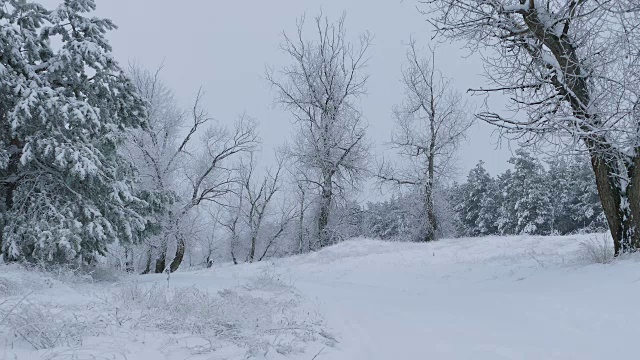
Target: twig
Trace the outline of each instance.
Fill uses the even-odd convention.
[[[0,324],[4,323],[4,322],[15,309],[29,296],[34,292],[32,291],[28,293],[18,301],[0,321]]]
[[[528,252],[531,257],[543,268],[546,269],[546,266],[539,260],[534,256],[532,251],[531,251],[529,252]]]
[[[325,348],[324,346],[323,348],[321,348],[319,352],[311,359],[314,360],[315,360]]]

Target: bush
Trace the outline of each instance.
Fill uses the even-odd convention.
[[[206,339],[227,341],[249,350],[248,354],[264,353],[272,348],[281,353],[302,351],[301,343],[318,339],[327,340],[321,333],[322,319],[299,307],[296,295],[292,289],[271,276],[263,274],[247,287],[233,290],[227,289],[214,294],[192,287],[174,289],[159,285],[146,287],[136,283],[124,287],[114,295],[114,304],[118,309],[119,317],[135,328],[151,331],[159,330],[171,333],[186,333],[200,336]],[[263,297],[263,291],[266,291],[273,295]],[[272,292],[281,293],[275,299]],[[259,293],[252,294],[253,290]]]
[[[593,237],[586,241],[580,242],[580,251],[582,258],[590,263],[606,264],[611,262],[614,258],[614,250],[612,242],[608,235],[599,235],[601,236]]]
[[[270,351],[286,354],[303,352],[308,341],[320,341],[329,347],[336,341],[323,330],[324,321],[313,309],[303,306],[294,287],[283,282],[275,271],[268,269],[242,287],[215,292],[209,292],[193,287],[175,288],[162,284],[117,283],[102,291],[90,294],[80,302],[66,301],[65,290],[74,293],[74,288],[87,289],[87,284],[103,279],[110,282],[110,271],[104,273],[63,267],[52,269],[33,268],[28,271],[15,265],[0,276],[0,340],[29,346],[36,350],[64,347],[82,350],[86,338],[151,332],[156,333],[187,335],[191,338],[202,340],[208,345],[201,350],[206,352],[228,346],[247,350],[247,356],[261,356]],[[44,288],[56,296],[41,297],[39,291]],[[98,290],[103,287],[92,286],[88,289]]]
[[[244,289],[251,291],[263,291],[275,294],[295,294],[295,289],[292,284],[286,283],[281,279],[282,275],[277,273],[273,268],[267,267],[261,272],[259,276],[250,279],[247,284],[244,285]]]
[[[53,304],[43,303],[33,303],[25,301],[11,308],[4,318],[13,334],[32,346],[35,350],[48,349],[60,346],[74,346],[81,345],[83,337],[100,335],[105,327],[98,324],[104,323],[97,312],[68,311],[71,309],[58,307]]]

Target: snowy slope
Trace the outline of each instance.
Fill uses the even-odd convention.
[[[123,325],[74,345],[50,350],[28,351],[24,343],[9,336],[10,329],[4,329],[4,339],[0,338],[0,359],[63,359],[80,352],[87,358],[138,359],[240,359],[247,355],[247,349],[253,347],[250,354],[256,358],[284,359],[421,359],[636,359],[637,355],[625,338],[632,342],[640,335],[640,313],[635,305],[640,296],[640,257],[634,256],[603,265],[584,260],[580,244],[597,235],[561,237],[500,237],[446,240],[427,244],[390,243],[362,239],[352,240],[315,253],[264,263],[236,266],[225,264],[206,270],[175,273],[169,280],[169,289],[191,288],[214,293],[224,289],[245,298],[266,300],[239,301],[239,297],[228,303],[214,303],[245,315],[229,317],[229,321],[256,320],[251,308],[271,312],[274,318],[256,322],[255,328],[244,329],[245,343],[224,341],[208,347],[203,345],[203,335],[171,334],[164,329]],[[74,311],[83,305],[133,283],[142,288],[167,288],[167,276],[151,275],[133,278],[117,284],[78,284],[56,283],[31,295],[35,299],[46,299]],[[38,275],[31,273],[25,274],[6,266],[0,274],[14,280]],[[110,312],[108,305],[94,311]],[[282,325],[283,313],[289,325]],[[135,317],[134,311],[125,316]]]

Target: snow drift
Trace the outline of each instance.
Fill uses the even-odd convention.
[[[637,299],[640,295],[640,276],[637,255],[610,261],[611,241],[601,234],[557,237],[495,237],[447,240],[425,244],[395,243],[356,239],[313,253],[265,263],[241,265],[222,264],[210,269],[174,273],[169,279],[164,275],[132,276],[117,282],[74,281],[43,273],[25,270],[13,265],[0,267],[0,357],[4,359],[53,359],[78,358],[143,359],[241,359],[247,357],[261,359],[470,359],[633,359],[636,355],[632,348],[611,346],[621,337],[632,339],[639,335],[640,314],[615,305],[626,299]]]

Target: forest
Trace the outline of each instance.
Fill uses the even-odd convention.
[[[286,61],[265,63],[259,77],[275,107],[286,114],[281,141],[275,145],[262,140],[260,115],[238,107],[235,118],[220,118],[209,104],[206,86],[191,84],[197,92],[187,100],[166,77],[166,67],[116,57],[110,34],[121,31],[111,19],[100,17],[100,0],[0,0],[0,341],[0,358],[22,340],[37,350],[85,345],[83,336],[107,336],[101,322],[114,334],[121,330],[209,336],[189,348],[194,356],[223,349],[218,340],[243,349],[243,358],[277,358],[300,354],[311,360],[340,347],[341,337],[332,335],[319,313],[307,309],[302,293],[311,298],[333,293],[348,298],[346,284],[362,284],[351,309],[373,297],[372,314],[403,305],[389,295],[413,290],[414,279],[423,279],[446,294],[450,285],[480,296],[479,303],[496,304],[477,283],[490,279],[514,279],[522,284],[537,276],[547,284],[562,284],[565,265],[581,276],[603,276],[602,283],[624,288],[640,242],[640,5],[636,0],[426,0],[410,2],[429,29],[428,41],[406,33],[401,67],[388,69],[402,86],[401,101],[374,119],[365,107],[375,76],[369,63],[386,51],[373,32],[350,25],[350,17],[312,8],[292,19],[273,46]],[[60,292],[83,291],[60,277],[68,272],[76,279],[115,278],[129,285],[92,298],[99,311],[58,315],[28,302],[35,285]],[[513,151],[502,172],[490,173],[482,160],[463,177],[460,165],[463,145],[474,138],[479,123],[489,126]],[[463,90],[441,64],[460,61],[476,55],[483,82]],[[353,349],[375,346],[387,333],[372,341],[362,334],[386,327],[382,320],[368,329],[362,316]],[[607,271],[620,271],[620,277],[576,271],[586,256],[589,263],[614,263]],[[370,125],[374,121],[393,124],[383,145],[372,140]],[[635,317],[635,308],[622,298],[594,298],[592,305],[607,303]],[[459,57],[443,56],[444,42],[460,47]],[[456,302],[455,298],[435,298],[432,310]],[[375,276],[388,286],[406,286],[373,291]],[[400,316],[383,320],[403,326],[413,322]],[[390,358],[361,355],[332,354],[337,358]],[[551,356],[528,348],[531,359]],[[406,306],[421,314],[421,308],[405,297]],[[216,278],[214,285],[201,281],[204,273]],[[458,320],[433,317],[441,326]],[[48,328],[34,328],[41,317]],[[507,308],[517,317],[527,311]],[[513,295],[523,307],[529,300]],[[295,273],[302,279],[297,293]],[[314,283],[324,275],[328,284]],[[198,319],[213,319],[200,327]],[[201,289],[212,285],[213,295]],[[420,358],[420,351],[405,358]]]

